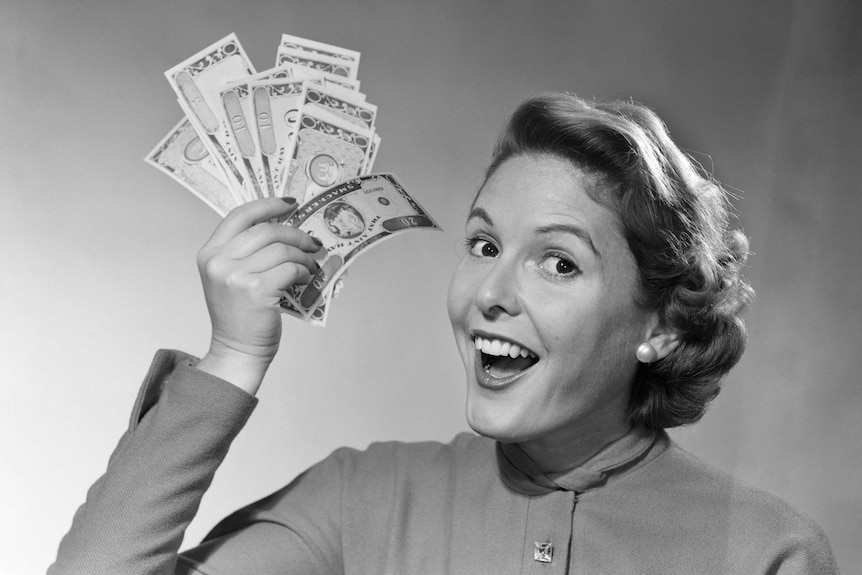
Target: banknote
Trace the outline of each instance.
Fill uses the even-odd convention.
[[[279,46],[277,53],[276,66],[281,66],[287,64],[292,64],[306,67],[350,79],[356,81],[358,65],[348,60],[341,59],[296,49]]]
[[[287,34],[283,35],[277,50],[276,67],[257,72],[232,33],[165,72],[185,115],[148,155],[145,160],[174,179],[223,216],[242,203],[269,196],[291,196],[303,204],[286,218],[287,222],[322,240],[325,248],[316,255],[320,268],[309,284],[292,286],[279,301],[282,312],[319,326],[325,325],[334,298],[342,287],[349,265],[374,243],[407,229],[440,229],[392,174],[371,173],[382,140],[376,129],[377,107],[367,101],[357,76],[360,52]]]
[[[333,296],[330,289],[325,295],[321,303],[317,305],[314,310],[307,314],[303,314],[291,301],[286,295],[282,296],[279,302],[280,309],[282,313],[296,317],[316,327],[324,327],[326,324],[330,302]]]
[[[310,85],[306,87],[303,103],[303,109],[318,109],[327,110],[349,122],[373,130],[377,111],[377,107],[360,99],[352,92],[334,87],[328,87],[324,85]]]
[[[302,79],[315,80],[322,84],[329,86],[333,86],[351,91],[356,93],[356,97],[365,100],[365,95],[360,92],[360,80],[350,80],[350,79],[297,64],[284,64],[257,73],[246,79],[250,82],[283,79]]]
[[[376,131],[373,136],[371,145],[366,162],[361,172],[364,175],[372,172],[374,163],[382,141],[381,137]]]
[[[193,193],[221,216],[225,215],[238,204],[230,190],[213,172],[214,166],[205,161],[209,153],[196,132],[187,119],[183,119],[168,134],[146,157],[146,161],[167,174]]]
[[[261,166],[271,180],[275,196],[283,192],[286,169],[289,164],[288,155],[293,149],[297,125],[304,95],[307,85],[305,80],[289,79],[262,81],[253,82],[248,85],[261,155]]]
[[[305,68],[300,72],[299,70],[296,74],[305,74],[311,77],[310,79],[316,81],[321,84],[332,87],[336,87],[349,90],[355,93],[357,97],[364,101],[365,99],[365,94],[360,92],[360,80],[353,80],[332,74],[309,68]],[[292,67],[297,69],[297,66]]]
[[[309,284],[302,286],[292,286],[285,294],[285,300],[305,318],[310,317],[331,287],[360,254],[377,242],[398,233],[413,229],[440,229],[431,217],[406,191],[393,174],[380,173],[361,176],[336,184],[297,209],[286,221],[286,225],[294,226],[319,239],[327,252],[320,269],[312,278]]]
[[[297,50],[313,53],[337,59],[346,60],[358,67],[360,56],[359,52],[341,47],[283,33],[279,46],[281,48]]]
[[[249,201],[264,195],[256,187],[256,181],[244,173],[242,160],[227,119],[220,93],[227,83],[255,73],[254,67],[245,54],[235,35],[231,34],[165,72],[167,79],[178,96],[178,100],[187,117],[210,153],[210,158],[221,167],[234,195],[243,201]]]
[[[292,152],[288,155],[289,161],[283,191],[278,195],[296,198],[299,203],[304,203],[320,192],[338,182],[360,175],[367,158],[373,138],[373,131],[348,122],[326,110],[303,108],[298,119],[298,127]]]
[[[255,190],[262,196],[269,197],[282,193],[286,153],[293,150],[293,138],[300,109],[304,104],[312,108],[326,109],[348,121],[372,129],[377,110],[376,106],[366,103],[364,94],[327,80],[328,74],[297,66],[285,66],[247,76],[238,81],[230,82],[220,93],[225,115],[232,137],[232,149],[236,150],[244,175],[256,180]],[[310,89],[312,95],[305,97]]]
[[[221,96],[225,114],[235,147],[240,156],[243,172],[249,179],[253,179],[252,184],[258,197],[275,197],[275,187],[272,174],[267,163],[267,158],[259,146],[259,135],[255,130],[263,127],[265,136],[271,131],[271,119],[266,111],[262,111],[263,117],[259,118],[255,115],[251,92],[247,84],[240,84],[222,91]]]

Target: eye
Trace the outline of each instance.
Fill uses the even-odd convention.
[[[558,254],[550,254],[545,256],[539,265],[544,271],[554,276],[563,277],[573,277],[579,274],[580,270],[577,265],[565,256]]]
[[[468,238],[467,243],[471,254],[478,257],[488,257],[493,258],[499,256],[499,251],[497,247],[487,240],[479,238]]]

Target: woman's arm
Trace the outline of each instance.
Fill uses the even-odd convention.
[[[49,570],[49,574],[104,574],[173,573],[176,555],[186,529],[196,513],[201,499],[234,438],[240,431],[256,404],[256,399],[235,386],[194,368],[195,359],[178,352],[162,350],[156,354],[133,410],[129,427],[110,458],[106,472],[88,490],[86,501],[76,513],[70,530],[61,542],[56,562]]]
[[[181,539],[227,450],[256,404],[254,396],[280,344],[281,318],[278,302],[282,290],[295,283],[307,282],[316,264],[312,255],[320,247],[304,232],[269,222],[290,212],[295,207],[278,199],[264,199],[241,206],[224,218],[199,254],[198,261],[212,325],[210,350],[200,362],[179,352],[159,351],[141,390],[128,429],[109,460],[107,471],[89,490],[86,501],[76,513],[71,529],[61,543],[56,563],[48,570],[51,575],[79,573],[96,574],[174,573]]]

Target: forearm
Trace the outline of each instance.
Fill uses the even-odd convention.
[[[130,426],[111,458],[106,472],[89,490],[85,504],[76,513],[71,529],[61,543],[56,562],[48,572],[52,575],[77,573],[100,574],[173,573],[178,549],[184,533],[230,444],[249,416],[255,404],[255,399],[234,386],[191,367],[186,357],[161,351],[156,357],[135,407]]]

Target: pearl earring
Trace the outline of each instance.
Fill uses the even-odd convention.
[[[657,360],[658,356],[658,353],[652,344],[645,342],[637,346],[636,357],[639,362],[646,364],[650,364]]]

